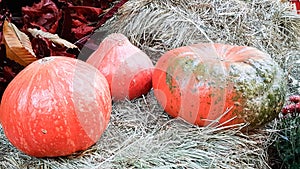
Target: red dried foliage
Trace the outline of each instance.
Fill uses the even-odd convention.
[[[68,27],[68,25],[64,25],[64,29],[66,29],[73,34],[72,42],[73,40],[73,42],[83,37],[88,34],[92,33],[94,31],[95,27],[95,23],[97,23],[97,22],[99,18],[98,18],[103,12],[104,11],[100,8],[91,7],[83,6],[68,6],[65,10],[65,21],[69,23],[71,23],[71,27]],[[69,20],[71,21],[66,21]]]
[[[104,14],[98,22],[95,28],[96,29],[100,27],[109,19],[115,14],[122,5],[128,1],[129,0],[120,0],[119,2],[115,4],[111,9],[110,7],[110,10]],[[91,40],[90,38],[91,34],[86,35],[88,36],[83,37],[77,41],[75,42],[75,46],[76,45],[80,48],[84,47],[82,46],[84,45],[90,40]]]
[[[50,40],[46,38],[40,37],[36,37],[38,38],[33,38],[31,42],[33,47],[34,53],[36,54],[37,58],[41,58],[51,56],[65,56],[75,58],[78,53],[78,51],[74,49],[73,51],[71,50],[69,50],[65,47],[64,47],[57,45]]]
[[[71,3],[76,6],[91,6],[100,8],[105,9],[106,9],[112,6],[112,2],[114,2],[114,0],[57,0],[60,2],[66,2]]]
[[[41,30],[46,31],[51,33],[55,33],[58,27],[58,23],[62,15],[61,10],[58,9],[55,3],[50,0],[40,0],[42,1],[36,4],[35,4],[31,7],[27,6],[22,8],[23,17],[24,23],[24,29],[35,27],[40,29]]]

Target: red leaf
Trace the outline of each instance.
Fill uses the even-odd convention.
[[[28,7],[28,6],[22,8],[24,23],[25,23],[24,27],[25,31],[28,28],[37,27],[41,29],[42,30],[46,30],[51,33],[55,33],[58,27],[58,23],[61,17],[61,11],[59,10],[54,2],[50,0],[41,0],[41,2],[33,5],[32,7]]]
[[[41,58],[48,57],[51,55],[51,51],[49,47],[49,41],[47,39],[39,37],[35,38],[33,38],[31,42],[32,42],[33,49],[37,57],[37,58]]]
[[[67,7],[63,9],[63,14],[64,18],[63,19],[62,30],[60,36],[65,39],[69,40],[71,42],[77,41],[76,40],[75,36],[74,38],[74,33],[71,32],[72,26],[72,19],[70,11]]]
[[[99,7],[103,9],[106,9],[110,7],[111,6],[111,2],[116,1],[114,0],[84,0],[82,4],[80,5],[88,6],[92,6]]]
[[[109,19],[115,14],[122,5],[128,1],[129,0],[122,0],[120,1],[116,4],[109,10],[104,14],[98,22],[94,29],[94,30],[99,28],[100,27]],[[91,35],[92,34],[89,34],[76,41],[75,44],[76,45],[80,48],[82,48],[83,47],[85,42],[86,42],[90,39]],[[77,20],[74,24],[78,25],[81,23],[78,23]]]
[[[91,21],[95,21],[97,20],[99,15],[104,12],[103,11],[101,8],[90,7],[86,6],[70,6],[69,9],[74,10],[78,16],[83,16],[87,19],[85,20]]]
[[[32,43],[34,50],[38,58],[40,58],[52,56],[63,56],[75,58],[77,53],[76,52],[70,53],[72,52],[68,52],[68,48],[64,46],[61,46],[57,45],[54,43],[49,39],[38,36],[37,38],[33,38]],[[77,49],[76,51],[78,51]]]
[[[94,28],[95,27],[89,26],[85,25],[87,24],[82,24],[82,25],[76,28],[72,28],[72,32],[74,32],[76,39],[79,39],[92,32],[93,32]]]
[[[85,6],[72,6],[71,4],[67,4],[69,5],[63,10],[64,12],[64,22],[61,35],[60,36],[70,41],[71,42],[73,42],[81,38],[90,33],[95,29],[92,25],[96,23],[100,14],[104,11],[100,8],[91,7]]]
[[[80,21],[76,19],[73,19],[72,22],[72,27],[78,27],[82,25],[83,23]]]

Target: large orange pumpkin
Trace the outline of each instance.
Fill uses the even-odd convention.
[[[144,94],[148,93],[152,86],[152,76],[153,66],[152,62],[148,56],[138,48],[129,42],[128,38],[122,34],[118,33],[111,34],[103,40],[97,50],[88,58],[86,62],[96,67],[106,78],[109,84],[113,100],[122,100],[126,99],[126,98],[130,100],[139,97]]]
[[[72,58],[56,56],[58,57],[49,57],[41,59],[32,63],[20,72],[10,83],[5,90],[1,103],[1,110],[0,118],[4,132],[10,142],[20,150],[29,155],[39,157],[45,157],[64,156],[80,150],[85,150],[97,141],[107,127],[110,117],[112,105],[108,84],[104,76],[94,67],[82,61]]]
[[[218,125],[222,126],[240,123],[250,123],[249,127],[257,127],[270,121],[276,117],[280,111],[283,105],[285,96],[285,79],[282,71],[278,65],[272,60],[270,56],[252,47],[240,46],[233,46],[221,44],[210,44],[198,44],[182,47],[166,52],[158,61],[154,71],[152,80],[155,96],[168,114],[174,117],[181,117],[191,123],[201,126],[214,125]]]

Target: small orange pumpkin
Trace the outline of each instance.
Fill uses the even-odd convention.
[[[272,60],[270,56],[252,47],[240,46],[233,46],[221,44],[206,44],[206,43],[182,47],[166,52],[158,61],[153,73],[153,83],[154,93],[157,99],[167,113],[174,117],[181,117],[189,122],[200,126],[215,125],[229,125],[246,122],[250,123],[250,127],[256,127],[264,124],[270,121],[276,117],[280,111],[283,105],[285,96],[285,79],[282,71],[278,65]]]
[[[139,97],[144,94],[148,93],[152,86],[152,78],[153,64],[149,57],[137,47],[130,43],[130,42],[125,35],[118,33],[111,34],[103,40],[97,50],[88,58],[86,62],[96,67],[106,78],[109,84],[111,93],[113,100],[123,100],[126,98],[130,100]]]
[[[8,85],[2,97],[1,106],[0,118],[4,132],[10,142],[20,150],[29,155],[39,157],[44,157],[65,156],[80,150],[85,150],[96,142],[101,136],[109,122],[112,106],[111,98],[107,81],[103,75],[94,67],[82,61],[76,59],[65,57],[48,57],[36,61],[32,63],[20,72]]]

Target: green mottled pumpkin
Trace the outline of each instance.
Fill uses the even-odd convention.
[[[284,103],[286,90],[285,79],[283,72],[276,62],[267,54],[255,48],[244,46],[234,46],[222,44],[211,44],[205,43],[177,48],[167,52],[158,60],[153,75],[153,83],[154,93],[158,101],[169,115],[182,118],[189,122],[200,126],[215,125],[225,126],[241,123],[248,123],[251,128],[260,126],[274,119],[280,111]]]

